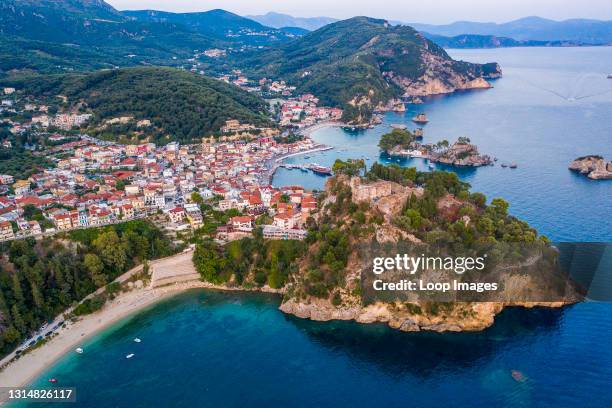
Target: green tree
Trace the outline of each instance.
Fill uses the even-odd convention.
[[[116,232],[112,229],[101,234],[93,241],[93,245],[100,257],[103,263],[116,272],[122,271],[127,262],[127,258],[125,248]]]
[[[102,287],[107,283],[107,279],[103,272],[104,266],[101,260],[97,255],[92,253],[87,253],[84,258],[84,264],[88,270],[96,287]]]

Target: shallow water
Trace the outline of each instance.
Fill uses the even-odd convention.
[[[607,304],[587,303],[560,310],[506,310],[493,328],[479,333],[446,334],[397,332],[382,325],[362,325],[352,322],[312,322],[285,315],[277,310],[279,298],[262,294],[241,294],[194,290],[179,295],[119,324],[85,343],[83,355],[73,353],[65,357],[40,378],[38,385],[47,386],[46,379],[56,377],[59,385],[77,386],[77,407],[140,407],[163,406],[199,407],[280,406],[436,406],[450,402],[459,407],[488,406],[536,406],[540,407],[591,406],[611,406],[612,396],[608,391],[612,376],[612,350],[609,346],[612,315]],[[523,383],[512,378],[512,370],[518,370],[526,378]],[[127,353],[134,353],[134,358],[126,359]],[[143,340],[134,344],[134,336]]]

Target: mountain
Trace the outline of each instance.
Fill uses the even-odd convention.
[[[550,20],[538,17],[528,17],[501,24],[461,21],[446,25],[435,25],[411,23],[409,25],[421,31],[437,35],[454,36],[465,34],[489,35],[512,38],[516,40],[561,41],[573,41],[588,44],[612,44],[612,21],[607,21],[584,19],[573,19],[561,21]]]
[[[482,35],[466,34],[450,37],[422,32],[423,35],[437,44],[445,48],[489,48],[512,47],[531,47],[535,46],[544,47],[549,47],[572,46],[585,45],[574,41],[549,41],[527,40],[517,40],[505,37],[499,37],[491,35]]]
[[[490,86],[484,78],[495,77],[501,74],[496,63],[482,65],[452,60],[443,49],[409,26],[393,26],[386,21],[365,17],[356,17],[327,25],[288,44],[282,45],[241,57],[233,62],[256,77],[282,78],[297,86],[298,91],[312,93],[318,96],[325,105],[342,106],[345,110],[345,119],[360,121],[368,118],[374,108],[401,96],[422,95],[452,92],[458,89],[482,88]]]
[[[11,50],[10,58],[14,63],[10,64],[3,60],[2,65],[5,70],[18,69],[28,65],[35,67],[48,67],[50,71],[63,71],[83,67],[112,67],[116,65],[153,64],[175,65],[179,59],[185,60],[193,56],[193,50],[207,48],[218,44],[218,40],[190,30],[173,23],[134,22],[101,0],[3,0],[0,5],[0,52]],[[74,58],[74,54],[82,51],[82,59]]]
[[[213,10],[201,13],[170,13],[154,11],[140,11],[120,12],[102,0],[1,0],[0,7],[0,74],[15,70],[35,70],[48,73],[139,65],[161,65],[174,66],[191,65],[195,50],[249,46],[265,46],[291,41],[301,35],[294,30],[282,30],[266,27],[256,22],[222,10]]]
[[[131,11],[125,11],[121,13],[135,21],[155,23],[168,23],[180,25],[198,33],[224,40],[230,39],[234,42],[239,41],[250,44],[265,45],[276,42],[291,41],[296,35],[283,30],[265,26],[255,21],[221,9],[216,9],[204,12],[182,13],[175,13],[151,10]]]
[[[193,141],[219,131],[227,119],[234,119],[259,125],[270,125],[267,115],[267,104],[260,98],[233,85],[197,74],[171,68],[140,67],[100,71],[82,74],[39,75],[3,82],[3,86],[12,86],[38,99],[57,103],[57,94],[68,97],[67,111],[78,108],[82,112],[88,112],[94,115],[87,133],[111,140],[117,140],[117,135],[124,135],[121,142],[134,142],[146,139],[160,143],[166,143],[172,140]],[[111,127],[105,126],[105,120],[128,116],[133,118],[132,122]],[[137,126],[135,122],[140,120],[151,120],[151,126],[143,128]]]
[[[249,18],[267,26],[276,28],[289,27],[299,27],[311,31],[316,30],[328,24],[339,21],[338,19],[327,17],[294,17],[290,15],[272,12],[269,12],[264,15],[246,16]]]

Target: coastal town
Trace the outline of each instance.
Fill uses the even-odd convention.
[[[310,213],[316,209],[316,197],[301,186],[271,187],[272,175],[288,156],[329,149],[304,135],[308,129],[318,124],[339,121],[343,110],[318,106],[318,99],[310,94],[291,97],[293,89],[282,82],[260,80],[254,90],[251,82],[238,71],[220,78],[251,91],[279,94],[270,103],[271,112],[277,120],[279,127],[261,128],[233,119],[227,120],[220,130],[221,137],[203,137],[200,143],[182,145],[175,141],[162,146],[150,143],[124,145],[97,139],[81,132],[91,118],[91,113],[67,112],[51,114],[47,106],[32,103],[32,98],[12,88],[4,88],[0,111],[4,125],[14,137],[33,134],[47,141],[44,151],[37,146],[29,146],[33,154],[51,160],[52,164],[24,178],[8,174],[0,174],[0,240],[45,236],[70,230],[107,225],[145,217],[155,218],[163,228],[172,233],[197,230],[207,221],[200,204],[207,203],[215,211],[233,213],[226,225],[218,226],[215,237],[221,243],[250,235],[262,216],[264,237],[270,239],[303,239],[306,235],[304,225]],[[303,170],[329,176],[332,170],[314,163]],[[133,118],[114,118],[107,122],[117,123],[126,122]],[[140,118],[137,126],[147,126],[151,122]],[[10,138],[5,138],[2,148],[11,148]]]

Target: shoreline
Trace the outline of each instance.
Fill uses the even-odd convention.
[[[111,301],[107,302],[102,309],[92,314],[84,316],[73,322],[68,323],[61,329],[42,346],[23,355],[18,359],[11,362],[0,371],[0,383],[5,387],[23,387],[27,386],[61,358],[71,351],[97,334],[113,325],[138,313],[162,301],[189,290],[196,289],[206,289],[230,291],[254,291],[281,294],[283,290],[275,290],[267,287],[251,289],[227,287],[200,281],[189,281],[176,283],[156,288],[135,289],[121,294]],[[0,405],[6,401],[6,395],[0,391]]]

